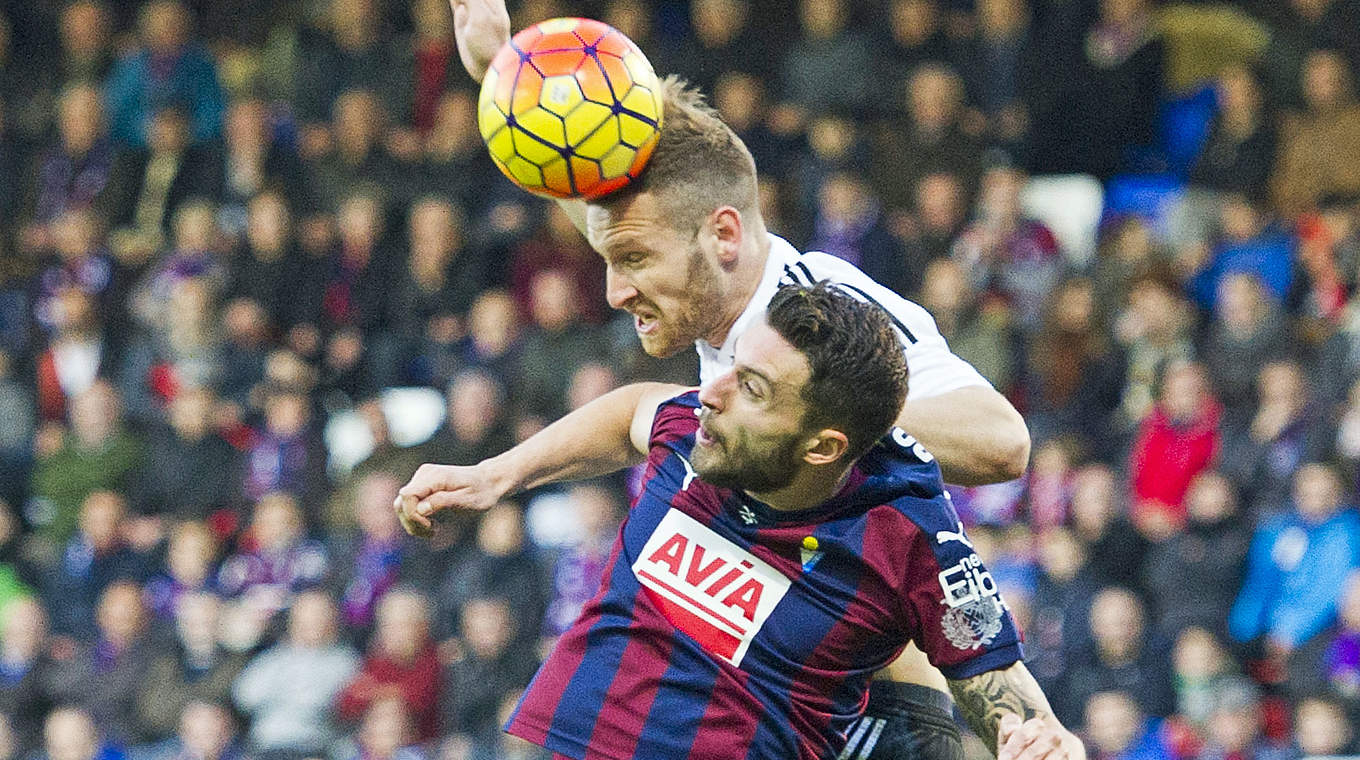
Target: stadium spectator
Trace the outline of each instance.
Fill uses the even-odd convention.
[[[569,217],[559,208],[555,206],[548,210],[534,235],[516,246],[511,253],[509,272],[511,292],[520,311],[527,314],[531,308],[531,282],[539,272],[548,269],[556,269],[569,273],[577,292],[581,294],[580,305],[582,316],[589,324],[599,324],[604,321],[608,310],[604,294],[605,265],[603,259],[592,250],[573,225]]]
[[[145,680],[138,690],[138,714],[145,735],[155,738],[168,737],[187,720],[197,729],[206,728],[201,723],[206,716],[190,714],[204,706],[198,703],[208,703],[213,707],[230,699],[232,685],[245,664],[245,655],[225,651],[219,640],[218,633],[221,626],[221,600],[206,591],[182,594],[176,607],[175,622],[176,646],[155,658],[148,668]],[[181,739],[192,738],[181,733]]]
[[[689,34],[684,35],[671,50],[661,49],[657,70],[674,72],[710,93],[721,73],[736,70],[754,74],[765,81],[773,81],[781,57],[767,45],[763,35],[764,20],[754,24],[752,3],[748,0],[697,0],[689,6]]]
[[[1281,322],[1278,303],[1269,299],[1256,275],[1246,272],[1235,272],[1224,277],[1219,286],[1214,318],[1202,350],[1205,365],[1213,382],[1216,395],[1229,410],[1240,410],[1247,407],[1253,400],[1259,372],[1266,362],[1283,357],[1288,349],[1288,335]]]
[[[31,253],[49,247],[51,231],[48,226],[65,210],[90,206],[109,181],[113,155],[105,134],[104,113],[99,93],[93,84],[77,83],[64,88],[57,103],[56,134],[51,143],[37,154],[25,184],[25,200],[20,210],[17,244],[21,252]]]
[[[55,701],[79,705],[86,709],[107,740],[119,744],[137,743],[148,738],[139,724],[136,707],[139,688],[144,682],[154,650],[154,643],[146,636],[147,622],[139,584],[128,581],[117,581],[108,586],[100,597],[96,614],[97,635],[89,643],[81,643],[58,654],[51,673],[48,687]]]
[[[1080,468],[1074,475],[1071,507],[1073,531],[1086,548],[1089,559],[1086,572],[1100,585],[1136,585],[1139,581],[1149,547],[1147,539],[1137,531],[1127,518],[1118,482],[1112,469],[1104,464],[1091,464]]]
[[[147,461],[157,462],[157,466],[147,468],[134,491],[139,511],[180,519],[205,519],[218,510],[239,506],[242,478],[241,454],[213,428],[213,416],[218,400],[210,388],[192,387],[181,388],[167,406],[168,424],[157,425],[147,437]]]
[[[189,133],[196,142],[217,136],[221,128],[225,98],[217,78],[217,66],[210,54],[191,37],[189,10],[175,0],[156,0],[140,8],[138,20],[139,47],[121,59],[110,74],[107,86],[112,137],[120,143],[135,146],[146,145],[153,114],[167,105],[183,108],[189,124]]]
[[[580,528],[581,539],[560,552],[552,572],[552,595],[548,602],[542,632],[548,637],[555,637],[567,630],[580,614],[582,609],[598,588],[608,561],[619,511],[612,494],[600,486],[581,485],[571,488],[568,494],[574,514],[573,524]]]
[[[1027,663],[1046,693],[1054,693],[1076,653],[1083,650],[1089,641],[1089,628],[1087,620],[1092,601],[1099,589],[1098,583],[1087,570],[1088,555],[1086,548],[1068,528],[1058,526],[1039,532],[1036,542],[1038,565],[1032,603],[1031,623],[1027,628]]]
[[[34,597],[24,597],[11,601],[0,608],[0,713],[8,717],[16,756],[22,756],[37,748],[41,740],[44,720],[54,705],[48,686],[54,662],[50,655],[47,614],[42,604]]]
[[[1282,132],[1279,158],[1271,184],[1276,202],[1287,217],[1312,209],[1325,194],[1343,194],[1360,192],[1360,175],[1355,168],[1360,158],[1360,104],[1356,100],[1354,73],[1345,59],[1334,50],[1314,50],[1307,55],[1300,73],[1304,109],[1286,121]]]
[[[223,561],[217,577],[217,586],[226,597],[239,600],[266,617],[286,608],[293,594],[323,584],[330,571],[330,560],[321,542],[306,538],[303,515],[296,499],[287,493],[270,491],[256,502],[247,535],[238,544],[240,550]]]
[[[1265,186],[1271,176],[1277,152],[1276,125],[1271,113],[1266,110],[1267,102],[1256,74],[1247,65],[1229,65],[1219,72],[1215,84],[1218,109],[1206,141],[1188,177],[1193,186],[1223,193],[1246,193]]]
[[[605,359],[607,355],[602,337],[599,332],[583,322],[579,307],[580,294],[574,290],[574,280],[563,270],[550,269],[539,272],[531,283],[531,322],[522,341],[516,375],[516,397],[523,410],[549,420],[558,418],[565,412],[565,393],[572,374],[586,362]]]
[[[247,298],[237,298],[226,303],[221,310],[221,368],[216,388],[220,397],[216,411],[221,412],[224,407],[234,410],[227,417],[214,417],[230,426],[240,422],[240,413],[250,405],[253,393],[264,378],[271,335],[270,317],[260,303]],[[280,282],[287,282],[286,278],[280,276]]]
[[[337,715],[346,721],[358,721],[378,701],[393,697],[399,698],[410,712],[419,738],[424,741],[434,738],[438,730],[441,677],[440,664],[429,633],[430,613],[428,601],[418,592],[398,587],[387,592],[377,604],[375,629],[370,649],[358,674],[337,697],[336,706]]]
[[[936,0],[893,0],[887,5],[885,27],[888,38],[885,42],[887,57],[891,62],[892,80],[892,91],[900,92],[911,72],[924,63],[935,61],[947,61],[953,58],[953,51],[945,31],[946,13]]]
[[[353,737],[331,756],[339,760],[423,760],[426,756],[418,740],[409,706],[400,697],[388,696],[374,701],[365,712]]]
[[[124,754],[115,741],[103,736],[90,712],[78,706],[65,705],[50,712],[43,726],[43,746],[34,756],[40,760],[122,760]]]
[[[45,260],[37,279],[38,289],[34,298],[34,316],[40,325],[48,331],[56,331],[62,297],[67,291],[76,290],[90,297],[97,306],[97,312],[115,318],[122,305],[114,302],[121,289],[115,264],[102,244],[98,229],[100,221],[88,206],[66,209],[56,216],[49,225],[51,248],[43,251]]]
[[[1159,731],[1160,725],[1156,719],[1147,719],[1138,704],[1127,692],[1113,690],[1095,693],[1087,700],[1084,710],[1085,737],[1088,743],[1088,756],[1094,760],[1160,760],[1174,755]]]
[[[433,633],[444,641],[456,637],[465,605],[475,598],[494,598],[512,600],[515,604],[517,629],[512,632],[517,639],[535,640],[546,602],[542,586],[524,582],[529,577],[541,583],[546,576],[543,566],[526,540],[522,514],[518,507],[507,503],[493,506],[484,513],[476,527],[472,545],[461,550],[453,563],[443,575],[435,597],[435,617]],[[592,586],[587,593],[593,595],[596,587]],[[583,508],[589,510],[589,502]]]
[[[869,76],[872,57],[871,40],[851,25],[852,6],[847,0],[801,0],[797,8],[801,35],[790,44],[784,53],[780,74],[780,90],[784,100],[808,112],[816,112],[836,108],[854,112],[863,111],[870,99],[872,81]]]
[[[1078,723],[1082,708],[1092,696],[1102,691],[1123,690],[1129,693],[1144,713],[1158,717],[1170,715],[1176,709],[1170,671],[1165,656],[1166,648],[1146,626],[1147,618],[1144,606],[1130,590],[1117,587],[1107,587],[1096,594],[1091,604],[1089,622],[1091,643],[1076,653],[1075,661],[1069,668],[1060,692],[1054,695],[1055,707],[1061,720],[1065,710]]]
[[[1220,472],[1209,470],[1198,474],[1191,483],[1185,501],[1187,522],[1184,529],[1151,547],[1144,564],[1144,581],[1162,631],[1169,634],[1189,625],[1202,626],[1220,635],[1225,634],[1224,622],[1241,582],[1250,540],[1250,528],[1240,511],[1232,484]]]
[[[1325,464],[1309,463],[1300,468],[1294,478],[1293,496],[1289,511],[1263,521],[1254,536],[1249,554],[1245,582],[1228,618],[1230,635],[1239,642],[1252,642],[1262,638],[1267,655],[1282,659],[1322,631],[1335,617],[1345,575],[1360,564],[1360,520],[1346,504],[1337,472]]]
[[[325,121],[342,93],[356,89],[367,89],[379,94],[378,102],[387,113],[404,121],[410,118],[411,82],[410,66],[390,39],[382,17],[382,5],[374,0],[331,0],[323,29],[313,37],[304,37],[297,78],[297,108],[300,119],[309,130],[315,130],[317,123]],[[314,139],[304,133],[304,141]]]
[[[484,155],[485,149],[478,132],[475,97],[464,90],[454,90],[443,94],[438,101],[432,128],[426,134],[416,161],[414,181],[409,186],[415,197],[428,194],[442,194],[454,199],[474,218],[500,200],[515,197],[495,179],[497,172]]]
[[[1355,752],[1354,738],[1355,734],[1354,722],[1347,714],[1342,704],[1333,698],[1325,696],[1307,697],[1299,702],[1294,714],[1294,722],[1299,754],[1305,757],[1343,756]]]
[[[287,196],[277,190],[269,189],[254,195],[246,202],[244,235],[231,258],[224,295],[228,298],[249,298],[267,311],[270,321],[277,325],[283,324],[291,292],[288,286],[288,276],[297,255],[293,234],[291,212]]]
[[[1302,367],[1291,361],[1277,361],[1261,365],[1258,377],[1258,401],[1254,417],[1238,429],[1229,429],[1224,451],[1224,469],[1241,488],[1246,500],[1257,513],[1272,508],[1288,499],[1293,475],[1304,462],[1324,460],[1330,445],[1330,429],[1321,419],[1305,380]]]
[[[148,558],[134,551],[125,540],[127,504],[123,495],[99,489],[90,493],[81,504],[76,530],[61,550],[60,559],[44,573],[43,594],[54,610],[53,631],[87,641],[95,634],[97,605],[106,588],[118,581],[129,580],[144,581],[149,573]]]
[[[968,361],[995,387],[1004,390],[1011,387],[1016,371],[1013,347],[1017,336],[1013,323],[1013,313],[1004,302],[978,292],[961,263],[952,258],[934,260],[926,267],[920,290],[920,302],[935,318],[940,331],[956,354]]]
[[[850,172],[835,172],[820,183],[815,225],[810,245],[813,249],[833,254],[854,264],[877,281],[900,293],[914,292],[920,285],[921,275],[915,268],[915,262],[908,260],[900,243],[887,228],[882,207],[865,182]]]
[[[408,538],[391,516],[391,500],[403,482],[395,474],[379,470],[372,470],[358,480],[354,493],[352,522],[357,526],[357,533],[347,540],[333,542],[333,548],[336,586],[341,589],[340,604],[342,621],[352,630],[366,632],[372,624],[377,603],[396,583],[400,575],[414,573],[415,557]],[[330,525],[331,532],[337,534],[336,526]]]
[[[875,136],[874,147],[878,157],[874,164],[875,193],[892,209],[911,206],[909,194],[916,182],[934,174],[953,174],[967,187],[973,187],[980,174],[981,143],[963,125],[964,92],[962,80],[945,62],[926,62],[912,72],[903,95],[907,113],[906,121],[895,121],[882,125]]]
[[[1347,581],[1339,607],[1339,628],[1330,638],[1322,663],[1322,674],[1333,691],[1345,699],[1352,711],[1360,705],[1360,573],[1353,572]]]
[[[220,542],[206,522],[193,520],[186,520],[174,524],[168,531],[163,570],[146,582],[145,593],[150,611],[161,625],[176,620],[180,600],[187,595],[198,593],[215,593],[217,565],[220,557]]]
[[[1078,277],[1068,279],[1057,287],[1051,297],[1042,322],[1032,339],[1028,350],[1021,354],[1024,385],[1031,390],[1027,422],[1036,438],[1046,438],[1061,432],[1074,437],[1092,457],[1107,461],[1111,452],[1106,432],[1119,402],[1117,373],[1120,369],[1111,350],[1111,343],[1103,328],[1093,283],[1089,278]]]
[[[501,725],[497,722],[502,696],[527,686],[539,663],[530,644],[516,643],[510,603],[506,598],[473,598],[462,607],[460,632],[453,660],[445,670],[443,691],[439,700],[444,730],[458,732],[483,743],[493,743]]]
[[[306,164],[306,181],[318,212],[338,209],[345,198],[356,187],[370,184],[387,192],[401,186],[399,175],[402,167],[382,141],[387,118],[376,95],[368,89],[350,89],[341,93],[330,108],[332,120],[328,131],[305,130],[299,149]],[[337,0],[337,2],[353,2],[369,4],[372,0]],[[323,141],[312,143],[307,140],[309,136]]]
[[[509,447],[510,441],[505,424],[507,420],[505,391],[500,382],[486,371],[468,370],[458,374],[450,383],[446,392],[447,416],[444,423],[431,438],[419,447],[422,461],[459,462],[471,464],[501,452]]]
[[[1177,715],[1198,731],[1211,719],[1219,687],[1234,675],[1231,657],[1217,636],[1204,628],[1192,626],[1177,633],[1171,654],[1176,694]]]
[[[1261,735],[1263,715],[1258,688],[1249,680],[1236,678],[1219,684],[1212,713],[1207,725],[1207,742],[1196,760],[1222,760],[1229,757],[1237,757],[1246,760],[1285,760],[1290,757],[1289,748],[1273,745]]]
[[[1187,287],[1196,304],[1203,309],[1216,309],[1224,278],[1235,272],[1247,272],[1255,275],[1270,297],[1278,301],[1284,299],[1289,292],[1294,278],[1294,262],[1298,241],[1280,223],[1273,219],[1267,207],[1258,199],[1241,193],[1228,195],[1221,206],[1219,226],[1221,231],[1220,239],[1207,253],[1207,259],[1195,266]]]
[[[964,47],[965,52],[957,57],[971,100],[987,120],[987,133],[991,140],[1011,148],[1020,147],[1028,132],[1029,114],[1025,101],[1030,85],[1028,79],[1035,67],[1035,57],[1039,55],[1030,32],[1030,4],[1025,0],[984,0],[976,5],[977,28]]]
[[[1221,417],[1221,407],[1210,391],[1204,371],[1200,364],[1170,364],[1165,371],[1159,403],[1143,421],[1130,456],[1131,487],[1133,500],[1131,517],[1140,530],[1157,541],[1184,526],[1185,519],[1184,498],[1194,478],[1212,464],[1220,454],[1222,443],[1218,428]]]
[[[305,495],[312,499],[320,498],[320,484],[324,477],[324,454],[314,434],[308,400],[302,389],[275,386],[266,389],[263,402],[264,423],[256,433],[247,452],[243,493],[248,500],[258,500],[268,493],[279,491]]]
[[[246,756],[237,738],[233,717],[223,703],[204,699],[195,699],[184,704],[174,715],[173,734],[158,742],[133,749],[128,754],[128,760],[176,760],[189,757],[199,760],[241,760]]]
[[[298,595],[289,609],[287,632],[282,641],[254,657],[240,674],[233,687],[233,699],[238,709],[250,718],[249,745],[252,751],[272,758],[302,758],[325,752],[337,735],[330,713],[336,697],[358,671],[360,659],[348,646],[337,642],[336,611],[334,604],[322,591],[307,591]]]

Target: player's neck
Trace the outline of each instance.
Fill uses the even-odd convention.
[[[778,511],[785,512],[802,511],[815,508],[835,496],[844,485],[849,475],[850,467],[837,470],[828,467],[803,467],[796,477],[786,487],[766,492],[748,492],[754,498]]]
[[[770,252],[769,237],[762,228],[753,240],[749,251],[743,251],[729,281],[728,297],[722,299],[723,317],[711,332],[704,339],[713,347],[723,346],[732,328],[750,304],[761,284]]]

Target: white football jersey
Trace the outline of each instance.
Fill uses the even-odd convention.
[[[891,317],[903,345],[909,373],[908,400],[927,398],[968,386],[992,386],[970,364],[952,353],[929,313],[923,308],[874,281],[852,264],[840,258],[821,252],[800,253],[786,240],[770,234],[771,248],[762,280],[748,306],[736,321],[721,347],[715,348],[703,339],[695,341],[700,360],[701,383],[707,383],[733,366],[735,340],[758,319],[762,318],[770,300],[781,284],[794,283],[811,285],[823,280],[829,280],[851,294],[881,306]]]

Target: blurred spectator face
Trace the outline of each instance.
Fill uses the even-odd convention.
[[[373,0],[332,0],[329,15],[336,41],[343,47],[351,49],[364,46],[373,36],[373,32],[381,25],[377,13],[377,8]]]
[[[946,131],[955,121],[962,103],[962,84],[957,74],[944,65],[929,63],[921,66],[913,73],[908,83],[908,107],[912,120],[918,129],[927,132]]]
[[[592,362],[581,366],[574,374],[566,394],[569,407],[574,410],[618,387],[618,380],[613,370],[605,365]]]
[[[978,0],[976,7],[979,28],[986,37],[999,37],[1008,35],[1021,28],[1025,23],[1028,13],[1028,9],[1022,0]]]
[[[441,198],[427,198],[413,205],[408,218],[408,235],[411,248],[411,268],[417,276],[437,274],[441,277],[453,254],[461,244],[463,222],[451,201]]]
[[[189,144],[190,139],[189,124],[186,116],[178,107],[160,108],[153,116],[147,130],[147,144],[155,154],[177,154],[183,151]]]
[[[1101,0],[1100,7],[1101,19],[1103,23],[1111,25],[1123,25],[1135,21],[1146,10],[1145,0]]]
[[[518,553],[523,546],[524,534],[523,519],[519,509],[512,504],[502,503],[493,506],[485,512],[477,527],[476,540],[478,548],[485,554],[495,557],[504,557]]]
[[[211,432],[211,418],[215,401],[211,390],[200,387],[189,387],[181,390],[171,402],[169,412],[169,421],[179,438],[186,441],[199,441]]]
[[[590,536],[611,537],[617,526],[618,519],[617,510],[617,502],[609,492],[597,486],[577,486],[570,489],[569,496],[574,507],[578,523],[581,527],[583,535]]]
[[[802,0],[800,7],[800,20],[805,36],[815,40],[829,40],[839,35],[844,29],[849,14],[844,0]]]
[[[1178,363],[1168,367],[1163,382],[1161,401],[1167,415],[1177,421],[1187,421],[1195,419],[1201,412],[1208,399],[1208,386],[1202,368],[1192,363]]]
[[[378,651],[389,658],[404,662],[412,661],[427,644],[429,615],[428,601],[415,591],[395,590],[385,594],[379,603],[376,613],[375,644]]]
[[[290,389],[306,389],[311,388],[315,381],[314,374],[310,366],[296,353],[286,350],[278,350],[270,353],[266,361],[265,377],[268,381]],[[304,403],[303,413],[307,414],[307,410]]]
[[[244,97],[231,102],[225,115],[224,133],[228,149],[234,153],[262,153],[269,147],[270,139],[269,112],[263,100],[252,97]]]
[[[194,701],[187,704],[181,713],[179,725],[179,738],[183,741],[185,753],[196,760],[217,760],[232,741],[234,733],[230,714],[224,706],[198,701]]]
[[[645,41],[650,35],[651,20],[649,6],[637,0],[612,0],[606,5],[603,15],[603,20],[610,25],[619,30],[628,38],[637,41]]]
[[[464,641],[473,655],[485,661],[495,660],[501,655],[509,641],[512,633],[511,620],[507,603],[499,599],[472,599],[464,607],[462,617],[462,633]]]
[[[448,404],[448,420],[450,428],[459,439],[467,441],[481,441],[500,415],[503,398],[503,392],[497,382],[483,372],[471,371],[458,374],[451,383],[447,394]]]
[[[70,407],[70,421],[72,430],[80,445],[85,448],[99,448],[115,434],[119,426],[121,414],[121,405],[116,391],[107,381],[99,380],[73,398]]]
[[[985,173],[982,179],[978,202],[980,216],[990,223],[1008,225],[1013,224],[1021,217],[1021,193],[1027,180],[1023,172],[1013,168],[1002,167],[992,169]]]
[[[895,42],[904,47],[915,47],[927,41],[938,31],[940,22],[939,8],[935,0],[893,0],[889,10],[889,22],[892,36]]]
[[[364,715],[358,733],[358,741],[361,748],[361,756],[373,760],[386,760],[393,757],[397,751],[411,742],[414,736],[413,720],[406,705],[402,699],[394,697],[375,700]]]
[[[86,84],[75,84],[64,90],[58,103],[57,124],[61,142],[68,154],[82,155],[92,147],[102,134],[104,115],[101,96],[93,86]]]
[[[854,122],[839,115],[827,114],[820,114],[812,117],[808,124],[807,131],[808,144],[817,159],[833,164],[840,164],[846,161],[856,140],[856,126]]]
[[[1296,14],[1305,19],[1312,20],[1318,20],[1332,4],[1334,0],[1289,0],[1289,4]]]
[[[443,0],[417,0],[412,7],[412,20],[418,38],[446,44],[453,36],[452,16],[449,4]]]
[[[1057,290],[1054,296],[1052,313],[1053,325],[1060,331],[1068,333],[1084,333],[1090,331],[1095,319],[1095,294],[1092,282],[1086,278],[1077,278],[1063,283]]]
[[[218,552],[218,545],[211,532],[203,522],[189,521],[178,524],[171,532],[167,544],[166,564],[171,576],[184,586],[192,588],[200,586],[210,575]]]
[[[101,596],[96,612],[96,623],[103,638],[121,648],[129,645],[143,632],[145,620],[145,611],[140,587],[134,583],[126,581],[119,581],[108,586]]]
[[[921,302],[930,312],[946,315],[954,315],[963,308],[969,300],[969,288],[967,280],[960,265],[952,259],[937,259],[928,265],[922,281]]]
[[[108,43],[108,35],[111,25],[106,11],[103,6],[95,2],[82,1],[70,4],[62,11],[59,23],[59,31],[63,50],[68,56],[77,60],[91,60],[102,54]]]
[[[218,233],[214,207],[208,203],[193,202],[183,205],[174,213],[173,228],[176,248],[182,251],[208,252],[214,248]]]
[[[1190,627],[1181,632],[1177,637],[1172,652],[1172,661],[1177,678],[1197,680],[1207,679],[1222,674],[1227,666],[1227,656],[1221,645],[1211,632],[1199,627]]]
[[[1360,632],[1360,571],[1352,573],[1348,579],[1339,606],[1338,617],[1343,627],[1347,630],[1353,632]]]
[[[119,541],[119,530],[126,513],[126,503],[122,496],[112,491],[98,490],[88,495],[82,504],[79,519],[80,532],[86,539],[97,553],[106,552],[116,547]]]
[[[1232,241],[1245,242],[1255,237],[1260,232],[1263,220],[1261,212],[1242,194],[1234,194],[1227,198],[1220,212],[1220,223],[1224,236]]]
[[[554,269],[539,271],[531,281],[530,309],[532,318],[537,326],[546,331],[558,333],[572,326],[579,319],[579,303],[580,297],[574,282],[565,271]]]
[[[836,173],[831,175],[823,182],[819,192],[819,211],[823,219],[836,225],[851,225],[860,219],[871,209],[873,204],[868,191],[863,182],[848,173]]]
[[[1309,54],[1305,60],[1302,75],[1302,87],[1304,100],[1310,110],[1316,113],[1326,113],[1349,104],[1353,100],[1352,75],[1345,60],[1336,51],[1318,50]]]
[[[222,323],[227,340],[240,347],[249,348],[259,346],[266,340],[269,327],[268,318],[264,308],[255,300],[247,298],[240,298],[229,302],[223,309]]]
[[[262,552],[273,552],[284,551],[293,546],[303,535],[303,523],[300,509],[295,499],[290,495],[282,493],[271,493],[262,497],[256,505],[251,525],[251,531]]]
[[[1085,706],[1086,735],[1099,757],[1117,757],[1127,750],[1138,735],[1142,722],[1142,716],[1136,704],[1129,694],[1121,691],[1110,691],[1093,694]]]
[[[725,47],[737,38],[745,26],[747,20],[748,8],[745,0],[692,0],[691,5],[691,21],[693,32],[704,47],[711,49]]]
[[[139,29],[142,41],[154,55],[169,55],[175,53],[187,41],[189,32],[189,18],[187,10],[175,0],[156,0],[143,7],[139,19]]]
[[[1115,506],[1116,482],[1113,472],[1105,465],[1095,464],[1081,468],[1075,475],[1073,483],[1072,512],[1075,525],[1081,532],[1091,536],[1103,533],[1116,512]]]
[[[69,707],[57,709],[50,713],[44,725],[44,746],[48,760],[94,760],[99,748],[99,741],[95,726],[91,718],[83,709]]]
[[[1253,330],[1259,325],[1265,314],[1265,296],[1259,281],[1254,275],[1247,273],[1236,273],[1223,278],[1219,288],[1217,307],[1218,316],[1224,324],[1231,328],[1242,331]]]
[[[1184,304],[1166,284],[1154,279],[1148,278],[1135,283],[1129,297],[1129,309],[1136,320],[1143,325],[1145,338],[1151,341],[1165,341],[1170,340],[1179,333],[1184,320]]]
[[[471,95],[462,91],[452,91],[444,94],[439,100],[434,113],[434,121],[429,137],[428,148],[436,153],[451,152],[473,145],[480,146],[481,142],[477,126],[476,104]],[[447,8],[447,3],[440,2],[441,6]]]
[[[1132,593],[1123,588],[1106,588],[1093,599],[1090,615],[1090,630],[1095,641],[1105,659],[1119,661],[1128,659],[1136,653],[1143,629],[1144,618],[1142,605]]]
[[[51,228],[55,249],[64,261],[74,262],[84,258],[93,252],[98,240],[98,222],[93,211],[88,208],[74,208],[63,211],[53,222]]]
[[[38,657],[42,651],[47,634],[47,617],[45,611],[39,602],[31,597],[20,597],[7,604],[3,610],[3,626],[0,630],[0,657],[6,664],[18,664],[30,662]]]
[[[514,302],[510,295],[502,290],[493,290],[484,293],[475,300],[469,312],[469,331],[477,348],[484,354],[499,355],[509,348],[518,333],[518,319]]]
[[[381,233],[382,215],[382,206],[375,196],[360,193],[352,195],[343,200],[337,214],[337,225],[342,244],[347,251],[368,253],[375,246]]]
[[[1314,463],[1304,465],[1296,474],[1293,486],[1293,497],[1297,510],[1306,521],[1315,524],[1323,522],[1337,512],[1341,505],[1342,491],[1340,479],[1334,470],[1327,465]]]
[[[1260,405],[1284,405],[1290,407],[1300,407],[1306,402],[1307,394],[1302,367],[1288,360],[1266,364],[1259,373],[1257,383]]]
[[[185,650],[196,655],[209,655],[216,649],[221,611],[221,602],[215,595],[204,592],[186,594],[181,597],[176,607],[175,617],[176,633]]]
[[[392,538],[397,534],[399,526],[392,513],[391,505],[397,491],[403,485],[397,478],[386,472],[374,472],[365,476],[358,485],[355,503],[356,520],[360,529],[366,536],[382,539]]]
[[[714,104],[722,118],[736,133],[742,133],[755,126],[759,118],[763,100],[763,91],[759,80],[747,73],[734,71],[725,73],[718,78],[714,90]]]
[[[1039,534],[1037,546],[1039,563],[1044,572],[1051,578],[1061,582],[1074,579],[1086,560],[1085,549],[1070,529],[1060,526],[1045,529]]]
[[[1220,473],[1213,471],[1207,471],[1196,477],[1192,482],[1186,496],[1187,513],[1191,522],[1203,525],[1213,525],[1228,519],[1236,510],[1236,498],[1230,482]]]
[[[381,110],[376,97],[370,92],[363,90],[351,90],[341,94],[336,100],[333,109],[333,127],[338,147],[343,154],[354,157],[362,157],[370,151],[380,131]]]
[[[311,591],[296,595],[288,613],[288,640],[291,645],[304,648],[317,649],[330,646],[335,642],[337,614],[334,603],[323,592]]]
[[[941,234],[951,234],[961,222],[963,215],[963,190],[959,179],[952,174],[942,173],[935,173],[922,178],[917,185],[916,194],[916,207],[922,223],[928,230]]]
[[[1258,694],[1255,685],[1243,678],[1233,678],[1217,687],[1215,705],[1206,727],[1209,741],[1229,754],[1244,753],[1250,749],[1259,732],[1261,717]]]
[[[1295,735],[1304,756],[1336,756],[1345,754],[1344,750],[1350,742],[1351,728],[1345,712],[1339,704],[1329,699],[1314,699],[1303,700],[1297,708],[1295,722]]]
[[[246,234],[253,255],[261,259],[274,260],[284,253],[290,236],[291,218],[287,204],[279,193],[267,192],[254,196],[248,204]]]
[[[283,437],[292,437],[302,433],[309,421],[310,415],[307,397],[301,393],[293,390],[279,390],[270,394],[265,404],[266,426],[270,432]]]
[[[1254,115],[1259,112],[1261,105],[1261,94],[1259,85],[1254,77],[1246,67],[1239,65],[1230,65],[1221,71],[1217,83],[1217,91],[1221,110],[1228,114]]]

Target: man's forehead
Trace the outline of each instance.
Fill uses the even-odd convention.
[[[757,372],[775,384],[799,387],[810,377],[811,370],[806,357],[766,322],[761,321],[737,337],[734,343],[734,365],[738,368],[745,368]]]

